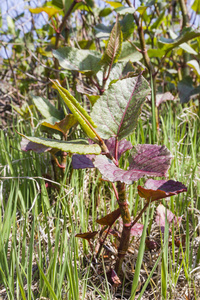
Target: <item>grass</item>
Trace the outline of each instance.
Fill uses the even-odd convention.
[[[95,220],[116,208],[115,197],[110,185],[99,180],[100,176],[96,170],[75,170],[72,174],[70,164],[72,158],[68,157],[68,166],[65,171],[63,182],[58,183],[53,180],[51,163],[49,154],[36,154],[32,152],[22,152],[20,148],[21,137],[17,134],[16,130],[27,135],[32,135],[33,129],[29,123],[19,119],[15,120],[8,127],[1,129],[0,142],[0,246],[0,297],[6,299],[130,299],[132,286],[132,295],[138,294],[139,299],[173,299],[188,299],[197,299],[200,292],[199,284],[200,268],[199,218],[200,214],[200,179],[199,175],[200,161],[199,148],[200,144],[199,121],[195,105],[190,103],[183,108],[179,103],[168,102],[163,104],[159,112],[160,118],[160,130],[157,143],[166,145],[172,153],[173,157],[171,167],[169,171],[169,178],[183,182],[188,188],[188,192],[171,198],[165,202],[166,206],[178,216],[182,216],[182,224],[179,229],[172,225],[171,232],[166,227],[163,235],[156,226],[154,220],[156,206],[152,205],[149,211],[149,218],[153,220],[147,224],[147,219],[144,215],[141,220],[147,227],[147,231],[150,236],[161,243],[161,248],[153,253],[145,250],[139,239],[135,239],[132,246],[134,250],[129,252],[125,261],[124,267],[127,273],[122,286],[116,292],[105,279],[105,273],[114,260],[113,255],[105,251],[104,263],[98,264],[91,262],[91,251],[86,241],[74,237],[76,233],[96,230],[100,229]],[[151,111],[150,107],[146,105],[138,126],[130,138],[132,143],[151,143],[155,138],[149,117]],[[129,187],[128,196],[132,215],[135,216],[144,203],[137,195],[137,184]],[[50,175],[51,187],[46,188],[44,178],[46,173]],[[175,245],[177,239],[185,234],[185,244]],[[111,236],[106,243],[111,249],[115,241]],[[127,165],[127,154],[120,163]],[[143,178],[138,184],[144,184]],[[170,239],[171,247],[167,246]]]

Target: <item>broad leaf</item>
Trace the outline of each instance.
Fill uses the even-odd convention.
[[[104,1],[109,4],[116,9],[116,8],[123,7],[123,5],[118,1]]]
[[[159,41],[159,42],[164,45],[162,48],[163,50],[167,50],[167,52],[171,50],[176,47],[177,47],[182,44],[188,42],[188,41],[200,36],[200,30],[198,29],[194,29],[190,27],[186,27],[188,28],[184,28],[181,35],[175,39],[170,39],[162,37]]]
[[[99,155],[95,157],[94,162],[95,167],[99,169],[104,178],[112,182],[120,181],[125,183],[130,184],[144,176],[155,176],[153,177],[162,176],[166,176],[168,169],[170,165],[171,155],[169,150],[164,146],[153,145],[149,145],[143,144],[145,145],[139,145],[135,146],[134,150],[132,150],[132,154],[129,160],[130,164],[129,166],[129,170],[124,170],[117,167],[113,162],[103,155]]]
[[[91,155],[86,155],[74,154],[72,157],[72,165],[73,169],[81,169],[90,168],[94,168],[94,164],[93,164]]]
[[[172,100],[170,101],[174,100],[174,96],[169,92],[168,92],[161,94],[157,94],[156,97],[156,105],[158,108],[160,104],[167,101],[168,100]]]
[[[119,159],[124,152],[133,148],[133,146],[130,141],[127,141],[126,139],[122,139],[124,140],[118,141],[117,150],[118,155],[117,159]],[[115,151],[116,143],[116,139],[113,137],[111,137],[111,138],[105,141],[105,143],[109,151],[114,158],[115,156]]]
[[[183,192],[187,191],[187,188],[181,183],[176,181],[170,180],[157,180],[149,179],[145,184],[145,188],[138,186],[138,192],[140,196],[140,197],[144,198],[148,201],[153,201],[158,200],[171,196],[176,195]]]
[[[24,151],[29,151],[31,150],[37,153],[43,153],[51,150],[52,149],[51,147],[47,147],[41,144],[40,144],[33,142],[30,141],[25,138],[22,138],[20,145],[21,146],[21,150]]]
[[[165,226],[165,215],[167,210],[167,220],[169,224],[173,222],[174,220],[174,225],[179,225],[181,222],[182,217],[176,217],[171,211],[167,209],[166,211],[166,208],[161,204],[159,204],[156,210],[156,216],[155,220],[158,225],[164,228]]]
[[[191,54],[197,55],[197,53],[191,46],[186,43],[182,43],[184,44],[180,44],[179,47],[185,51]],[[171,38],[176,39],[178,36],[171,30],[169,30],[169,35],[170,33]]]
[[[161,49],[148,49],[148,51],[147,51],[150,58],[158,57],[161,58],[165,55],[165,51]]]
[[[62,119],[64,116],[62,112],[57,109],[56,108],[56,107],[52,105],[50,101],[42,97],[36,96],[32,96],[32,99],[35,105],[38,110],[42,115],[45,119],[47,119],[53,117],[57,119],[58,120],[62,120]]]
[[[92,119],[85,110],[79,103],[70,93],[69,91],[60,86],[58,82],[52,80],[56,89],[57,89],[61,96],[64,101],[74,116],[80,124],[82,128],[89,137],[93,139],[96,135],[93,130],[92,128],[96,127],[96,126]]]
[[[119,140],[123,138],[132,133],[137,124],[137,121],[141,111],[141,107],[150,91],[149,85],[145,79],[140,75],[138,77],[134,77],[121,80],[116,83],[111,85],[107,91],[100,97],[94,105],[92,111],[91,115],[93,119],[97,125],[97,131],[103,139],[107,139],[113,136],[117,137]]]
[[[132,14],[137,10],[133,7],[127,7],[121,6],[117,8],[115,8],[115,10],[119,15]]]
[[[123,37],[119,22],[117,21],[114,26],[111,32],[109,40],[105,51],[103,56],[101,60],[101,63],[105,64],[110,65],[114,64],[117,60],[121,52]]]
[[[182,80],[178,83],[178,87],[179,95],[181,103],[186,103],[195,96],[199,94],[200,92],[200,85],[195,88],[193,86],[193,82],[191,77],[189,76],[186,77],[182,79],[184,80]]]
[[[99,224],[102,225],[112,226],[114,223],[119,217],[121,213],[120,212],[120,208],[118,208],[118,209],[114,211],[109,214],[108,214],[102,218],[95,221]]]
[[[86,154],[99,154],[101,151],[101,149],[99,145],[95,144],[91,144],[89,145],[87,141],[82,139],[73,140],[68,142],[68,141],[55,140],[47,138],[37,137],[33,137],[27,136],[20,134],[21,135],[28,140],[34,143],[43,145],[44,146],[51,148],[56,149],[67,152],[71,153]]]
[[[124,61],[129,62],[127,61],[135,62],[139,61],[143,58],[142,54],[135,48],[137,47],[140,48],[140,44],[138,43],[134,43],[134,45],[133,45],[127,41],[126,41],[122,43],[122,48],[121,53],[119,57],[119,61]],[[136,47],[134,47],[135,44]]]
[[[71,114],[68,114],[63,120],[59,121],[55,118],[52,117],[42,121],[41,125],[57,130],[61,132],[65,135],[68,133],[69,129],[77,123],[77,121],[75,117]]]
[[[101,67],[100,63],[101,55],[99,52],[91,50],[86,50],[69,47],[63,47],[65,48],[60,48],[56,50],[53,50],[53,53],[54,57],[58,59],[60,65],[65,69],[83,72],[87,72],[96,73]]]

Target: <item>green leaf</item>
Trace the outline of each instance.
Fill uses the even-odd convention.
[[[152,30],[158,28],[162,22],[164,18],[166,12],[164,9],[163,11],[152,25],[151,24],[150,30]]]
[[[115,10],[119,15],[132,14],[137,10],[133,7],[127,7],[121,6],[115,9]]]
[[[53,117],[57,119],[55,120],[62,120],[62,119],[64,116],[62,112],[57,109],[56,108],[56,107],[51,104],[50,101],[42,97],[38,96],[32,96],[32,99],[35,105],[38,110],[42,115],[45,119],[47,119]]]
[[[60,10],[59,10],[56,8],[52,6],[53,7],[47,6],[45,7],[40,7],[34,8],[30,8],[29,11],[34,14],[38,14],[42,12],[44,12],[48,14],[49,18],[56,14],[56,13],[60,13],[62,11]]]
[[[137,123],[137,120],[140,114],[142,104],[143,104],[150,90],[148,83],[140,74],[138,77],[134,77],[121,80],[116,83],[112,84],[109,88],[97,101],[94,105],[92,111],[91,115],[93,119],[97,125],[97,131],[103,139],[107,139],[113,136],[118,137],[116,138],[121,139],[132,133]]]
[[[110,65],[114,64],[117,60],[121,52],[122,43],[123,39],[123,36],[118,19],[111,32],[109,40],[105,51],[101,60],[101,63],[105,64]]]
[[[76,124],[77,122],[76,118],[71,114],[68,114],[64,119],[60,121],[53,117],[48,118],[48,119],[42,121],[41,125],[57,130],[61,132],[65,135],[66,135],[70,128]]]
[[[197,52],[190,46],[186,43],[182,43],[184,44],[180,44],[179,47],[185,51],[191,54],[197,55]],[[178,37],[173,31],[169,30],[170,36],[174,39],[176,39]]]
[[[159,58],[163,57],[163,56],[165,53],[165,51],[160,49],[148,49],[148,51],[147,51],[150,58],[155,57],[159,57]]]
[[[32,142],[37,144],[41,144],[47,147],[49,147],[53,149],[57,149],[63,151],[71,153],[85,154],[95,154],[97,155],[101,153],[101,149],[99,145],[95,144],[88,144],[88,142],[86,140],[82,139],[80,139],[68,141],[55,140],[47,138],[40,137],[36,137],[26,136],[22,134],[19,134],[28,140]]]
[[[123,39],[125,40],[129,38],[134,31],[135,27],[135,22],[132,14],[128,14],[122,19],[124,20],[120,21],[121,28],[123,35]]]
[[[193,3],[192,7],[191,8],[198,14],[200,14],[200,0],[195,0]]]
[[[54,57],[58,59],[59,63],[64,69],[80,71],[81,72],[87,72],[96,73],[101,67],[100,63],[101,55],[99,52],[91,50],[75,49],[77,48],[67,47],[63,47],[65,48],[60,48],[56,50],[53,50],[53,53]]]
[[[142,54],[130,43],[127,41],[126,41],[122,43],[122,48],[120,56],[118,60],[121,61],[126,61],[126,62],[130,61],[134,62],[139,61],[143,58]],[[134,43],[136,47],[140,47],[140,44],[138,43]]]
[[[60,86],[58,82],[52,80],[56,89],[57,89],[61,96],[64,101],[74,116],[80,124],[82,128],[89,137],[93,139],[94,138],[96,137],[96,134],[93,129],[95,127],[97,127],[90,116],[88,114],[85,110],[79,103],[69,92],[69,91]]]
[[[182,44],[188,42],[188,41],[200,36],[200,31],[199,29],[195,29],[195,30],[191,27],[186,27],[188,28],[184,28],[181,35],[175,39],[169,39],[162,37],[161,38],[159,41],[159,42],[161,45],[163,44],[162,50],[164,50],[168,52],[176,47],[177,47]]]
[[[107,1],[105,2],[111,5],[111,6],[115,8],[122,7],[123,6],[120,2],[116,1]]]
[[[108,7],[106,7],[99,12],[99,17],[105,17],[112,13],[112,9]]]
[[[184,80],[182,80],[178,83],[178,87],[179,95],[181,103],[187,103],[190,99],[199,94],[200,94],[200,85],[194,88],[193,86],[193,82],[191,77],[189,76],[186,77],[182,79]]]
[[[194,71],[197,76],[200,77],[200,67],[198,62],[196,61],[198,60],[191,60],[187,62],[187,65],[191,67]]]

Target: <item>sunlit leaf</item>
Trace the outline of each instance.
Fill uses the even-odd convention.
[[[200,68],[199,64],[197,60],[191,60],[187,62],[187,65],[192,68],[197,76],[200,77]]]
[[[29,11],[34,14],[38,14],[42,12],[43,12],[47,13],[49,17],[51,17],[57,13],[59,13],[62,11],[54,7],[47,6],[45,7],[29,8]]]
[[[76,118],[71,114],[68,114],[63,120],[59,121],[57,119],[50,117],[52,118],[47,119],[42,121],[41,125],[57,130],[61,132],[65,135],[69,130],[70,128],[74,126],[77,122]]]
[[[137,10],[133,7],[127,7],[121,6],[117,8],[115,8],[115,10],[119,15],[132,14]]]
[[[101,62],[101,63],[105,64],[110,65],[114,64],[117,60],[121,52],[123,37],[119,22],[117,21],[114,26],[111,32],[106,49],[102,57]]]
[[[92,50],[79,49],[70,47],[65,47],[54,50],[53,49],[53,53],[54,57],[58,59],[60,65],[65,69],[83,72],[87,72],[96,73],[101,67],[100,62],[101,58],[101,54],[99,52]]]
[[[124,6],[119,2],[117,1],[104,1],[109,4],[113,7],[115,8],[122,7]]]
[[[112,226],[117,219],[119,218],[120,214],[120,208],[118,208],[118,209],[114,211],[100,219],[96,220],[97,223],[101,225],[105,225]]]
[[[92,128],[96,127],[96,126],[92,119],[88,114],[86,111],[79,103],[70,93],[69,91],[60,86],[58,82],[52,80],[53,84],[60,94],[62,98],[74,116],[80,124],[82,128],[88,136],[89,137],[93,139],[96,135],[92,129]],[[88,124],[89,122],[90,126]]]
[[[194,0],[194,1],[191,7],[197,14],[200,14],[200,0]]]
[[[170,180],[157,180],[149,179],[145,184],[145,188],[138,186],[138,192],[140,196],[141,197],[147,199],[149,202],[149,200],[153,201],[158,200],[171,196],[176,195],[183,192],[187,191],[187,188],[181,182]]]
[[[20,145],[21,146],[21,150],[24,151],[29,151],[31,150],[37,153],[43,153],[51,150],[51,147],[47,147],[41,144],[40,144],[33,142],[30,141],[25,138],[22,138]]]
[[[188,42],[188,41],[200,36],[200,30],[198,29],[194,29],[191,27],[187,27],[183,28],[181,35],[174,39],[172,39],[161,37],[159,41],[162,45],[163,44],[162,50],[166,50],[169,51],[176,47],[177,47],[182,44]]]
[[[101,151],[101,149],[99,145],[95,144],[91,144],[89,145],[87,141],[83,139],[79,139],[72,141],[74,140],[69,141],[55,140],[47,138],[37,137],[33,137],[27,136],[20,134],[21,135],[28,140],[34,143],[39,144],[40,144],[47,147],[56,149],[71,153],[86,154],[99,154]]]
[[[136,48],[137,47],[139,48],[140,48],[140,44],[138,43],[133,43],[135,44],[133,45],[127,41],[126,41],[122,43],[122,48],[121,53],[119,57],[119,61],[129,61],[134,62],[139,61],[143,58],[142,53],[137,50]],[[133,46],[135,45],[136,47],[135,47]]]
[[[140,114],[142,105],[150,91],[149,85],[145,79],[140,75],[138,77],[134,77],[121,80],[116,83],[112,84],[109,88],[97,101],[94,105],[92,111],[91,115],[93,119],[97,125],[97,131],[102,138],[107,139],[113,136],[118,137],[119,140],[123,138],[132,133],[137,123],[138,118]]]

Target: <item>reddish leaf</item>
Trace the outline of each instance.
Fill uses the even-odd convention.
[[[131,229],[130,235],[131,237],[136,236],[141,236],[142,234],[144,225],[139,223],[136,223]]]
[[[139,223],[137,223],[131,228],[130,237],[137,236],[141,236],[142,234],[144,225]],[[122,232],[123,226],[123,222],[121,218],[119,220],[119,224],[120,226],[119,231]],[[131,219],[133,219],[132,217]]]
[[[133,147],[134,146],[130,142],[125,139],[118,141],[118,159],[120,158],[122,154],[128,150],[132,149]],[[112,156],[115,157],[116,138],[114,137],[112,137],[107,140],[105,140],[105,143]]]
[[[93,232],[89,232],[76,234],[75,237],[79,237],[87,240],[91,240],[90,239],[95,237],[98,232],[99,231],[95,231]]]
[[[107,271],[107,275],[106,273],[109,282],[114,286],[112,287],[117,287],[122,284],[121,283],[121,282],[118,276],[114,270],[112,268],[108,273]]]
[[[94,162],[95,167],[97,167],[106,180],[113,182],[119,181],[124,182],[127,184],[131,184],[135,181],[146,175],[147,176],[165,176],[170,165],[171,155],[169,150],[164,146],[152,145],[148,145],[144,144],[142,145],[138,145],[131,151],[132,153],[131,157],[129,160],[130,165],[129,166],[129,170],[124,170],[117,167],[113,162],[103,155],[99,155],[95,157]]]
[[[156,210],[156,216],[155,220],[158,225],[164,228],[165,226],[165,216],[166,208],[161,204],[159,204]],[[169,224],[173,222],[171,221],[174,221],[174,225],[180,224],[181,222],[182,217],[176,217],[171,211],[167,209],[167,220]]]
[[[187,191],[187,188],[181,183],[177,181],[169,180],[156,180],[150,179],[146,181],[145,186],[147,188],[144,188],[140,186],[138,186],[138,192],[140,196],[141,197],[147,199],[149,202],[149,200],[153,201],[158,200],[171,196]]]
[[[100,219],[96,220],[98,221],[95,221],[101,225],[105,225],[112,226],[115,221],[119,218],[120,214],[120,208],[118,208],[118,209],[114,211]]]

